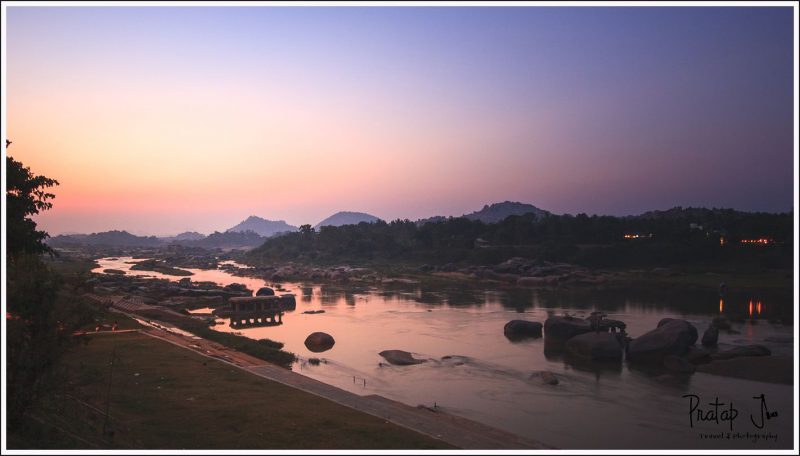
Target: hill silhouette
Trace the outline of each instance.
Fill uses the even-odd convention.
[[[228,232],[242,232],[251,231],[263,237],[269,237],[281,233],[297,231],[299,228],[288,224],[282,220],[275,221],[269,220],[256,216],[251,216],[246,219],[235,226],[225,231]]]
[[[373,223],[381,220],[382,219],[369,214],[360,212],[340,211],[328,217],[313,227],[318,230],[321,226],[333,226],[356,225],[362,222]]]

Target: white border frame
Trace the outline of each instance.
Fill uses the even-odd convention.
[[[307,7],[319,6],[332,7],[452,7],[475,6],[494,7],[517,6],[594,7],[606,6],[621,7],[767,7],[776,6],[793,8],[794,61],[793,65],[794,165],[794,327],[795,331],[794,350],[794,400],[793,407],[795,430],[792,450],[515,450],[439,450],[436,454],[466,454],[470,455],[487,454],[547,454],[554,453],[584,455],[589,454],[651,454],[655,455],[672,454],[744,455],[748,454],[789,455],[798,453],[798,349],[799,345],[797,330],[799,309],[798,268],[798,228],[800,221],[798,210],[798,196],[800,189],[798,182],[798,119],[798,3],[791,1],[606,1],[591,2],[583,1],[451,1],[407,1],[334,1],[326,2],[304,1],[295,2],[281,1],[270,2],[266,1],[164,1],[158,2],[136,1],[8,1],[1,4],[2,48],[1,52],[2,82],[0,97],[3,101],[0,113],[3,119],[1,130],[3,140],[7,138],[6,121],[7,112],[5,103],[7,86],[6,33],[7,7],[46,7],[51,6],[68,7],[91,6],[95,7],[138,6],[156,7],[161,6],[216,6],[233,7],[244,6]],[[0,438],[0,447],[4,454],[39,454],[50,455],[73,454],[118,454],[122,455],[145,454],[239,454],[243,455],[266,454],[322,454],[339,455],[362,454],[385,454],[390,455],[431,453],[431,451],[389,450],[331,450],[317,451],[295,450],[189,450],[185,451],[145,450],[8,450],[6,432],[6,317],[6,208],[4,191],[2,209],[2,240],[0,250],[2,261],[0,272],[3,316],[0,331],[2,354],[2,409],[0,413],[0,421],[3,425]],[[5,148],[3,149],[2,183],[6,186]]]

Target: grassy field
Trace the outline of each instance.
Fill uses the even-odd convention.
[[[31,411],[26,435],[9,435],[9,448],[214,449],[425,449],[450,448],[446,444],[326,400],[253,375],[228,365],[138,333],[94,335],[88,344],[73,351],[64,362],[70,367],[68,384],[51,400]],[[107,403],[109,420],[104,420]],[[110,365],[114,355],[113,373]]]

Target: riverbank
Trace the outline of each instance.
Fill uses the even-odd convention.
[[[674,290],[689,290],[708,289],[716,292],[724,282],[728,290],[748,291],[753,289],[791,292],[793,284],[793,273],[791,269],[732,268],[721,265],[668,266],[648,268],[591,268],[565,263],[559,263],[521,258],[514,258],[495,265],[476,265],[454,264],[436,265],[417,263],[392,263],[375,261],[324,265],[299,262],[288,262],[272,265],[263,265],[248,262],[248,258],[244,255],[239,261],[249,267],[245,268],[227,267],[228,272],[247,277],[257,277],[277,282],[286,281],[325,281],[337,283],[406,283],[436,286],[460,284],[473,285],[494,285],[542,290],[559,290],[644,288]]]
[[[91,336],[91,341],[72,352],[63,362],[69,367],[69,389],[30,413],[29,435],[9,436],[9,448],[118,449],[444,449],[453,447],[446,443],[291,387],[264,379],[223,362],[212,359],[138,332],[128,333],[109,333]],[[104,411],[107,403],[109,414],[107,423]],[[113,356],[113,372],[108,365]]]

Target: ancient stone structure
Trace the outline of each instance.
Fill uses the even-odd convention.
[[[230,309],[230,327],[265,326],[278,325],[282,324],[282,318],[284,307],[282,299],[277,296],[258,296],[254,297],[235,297],[229,299]]]

